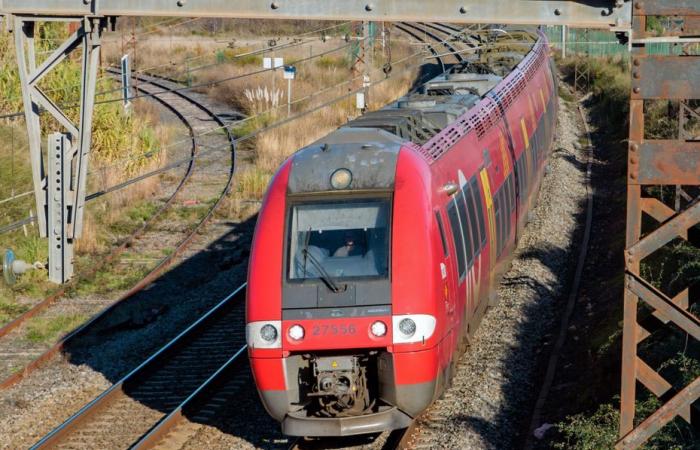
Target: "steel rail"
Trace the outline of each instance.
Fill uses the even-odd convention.
[[[131,450],[144,450],[153,448],[172,431],[176,429],[183,421],[189,413],[203,409],[201,405],[206,406],[208,400],[215,396],[217,386],[223,384],[245,367],[247,360],[243,355],[247,352],[247,345],[243,345],[236,353],[213,374],[164,418],[154,425],[148,433],[131,446]]]
[[[227,296],[173,339],[154,353],[142,363],[87,404],[30,448],[34,450],[55,447],[77,430],[87,421],[109,410],[110,406],[119,400],[129,396],[129,392],[133,392],[143,383],[152,379],[157,372],[166,370],[166,364],[188,347],[198,342],[196,338],[201,338],[204,333],[212,328],[212,324],[227,317],[235,307],[234,300],[242,301],[241,297],[245,297],[246,282]],[[169,413],[152,426],[145,438],[152,435],[157,436],[158,425],[164,426],[175,423],[175,416],[194,400],[228,368],[241,359],[245,355],[246,345],[235,350],[227,348],[222,350],[233,351],[233,355],[227,358],[225,363],[214,371],[195,389],[191,392]],[[128,443],[130,447],[135,443]]]
[[[450,27],[443,24],[436,23],[422,22],[418,22],[418,24],[435,30],[438,32],[443,33],[448,35],[448,39],[459,39],[461,35],[466,40],[465,29],[459,29],[454,27]],[[468,42],[465,40],[461,41],[466,45],[471,48],[475,48],[477,46],[472,42]],[[456,52],[456,54],[461,54],[461,52]]]
[[[410,23],[402,22],[402,25],[413,29],[437,41],[451,53],[460,63],[464,61],[464,59],[459,53],[455,47],[449,43],[449,39],[453,36],[452,35],[442,30],[436,30],[442,33],[450,35],[447,39],[442,39],[434,33],[427,30],[427,28],[431,28],[435,29],[434,27],[430,27],[426,25],[422,25],[426,28],[422,28],[414,24]],[[438,59],[440,57],[435,50],[434,56],[435,54]],[[407,31],[403,28],[399,28],[405,31]],[[397,27],[401,27],[398,24]]]
[[[317,111],[331,103],[327,103],[316,107],[310,110],[298,115],[279,122],[267,128],[267,129],[276,127],[292,121],[301,116]],[[397,76],[400,72],[394,72],[392,75],[372,84],[374,85],[378,85],[389,79],[393,76]],[[333,100],[334,103],[348,97],[354,95],[354,91]],[[417,56],[421,53],[416,53],[400,60],[400,61],[404,61]],[[47,360],[54,354],[44,354],[42,360]],[[266,130],[258,130],[249,136],[255,135]],[[414,65],[403,70],[404,73],[407,70],[412,70]],[[41,362],[37,362],[35,361],[34,365],[38,367]],[[99,315],[102,316],[107,311],[105,311]],[[237,140],[233,142],[238,142]]]
[[[238,366],[241,360],[241,356],[247,347],[243,346],[229,359],[176,407],[155,424],[135,443],[130,443],[131,448],[151,448],[160,441],[171,431],[177,427],[184,417],[186,409],[191,408],[196,404],[204,402],[214,385],[223,381],[233,368]],[[38,449],[53,446],[61,439],[77,429],[83,421],[103,410],[103,406],[116,401],[115,397],[119,395],[126,395],[124,387],[129,380],[135,377],[151,363],[157,355],[165,354],[167,350],[161,350],[120,381],[111,387],[97,398],[84,407],[59,427],[54,430],[33,447]],[[195,324],[200,324],[213,314],[210,310],[204,317],[199,319]],[[192,330],[196,326],[193,324],[188,330]],[[180,336],[188,334],[186,329]],[[165,348],[170,348],[173,344],[169,344]],[[400,436],[405,435],[401,431]]]
[[[425,42],[419,35],[413,32],[408,29],[408,23],[401,22],[402,24],[407,26],[403,26],[400,24],[394,24],[394,27],[413,37],[421,42]],[[431,45],[426,43],[429,50],[433,56],[433,57],[441,67],[443,72],[445,72],[445,65],[442,59],[439,55],[436,49]],[[418,30],[422,32],[424,30]]]
[[[189,245],[197,234],[210,220],[230,190],[233,180],[236,164],[235,158],[236,142],[223,121],[218,116],[205,106],[195,100],[188,97],[184,94],[180,94],[210,116],[225,129],[231,152],[231,163],[226,183],[217,200],[195,226],[180,242],[173,252],[164,258],[145,276],[117,300],[105,308],[79,327],[73,330],[21,370],[0,382],[0,390],[5,389],[17,383],[64,349],[66,345],[78,336],[82,335],[115,308],[138,292],[142,290],[162,274]],[[41,309],[45,309],[66,293],[71,285],[61,289],[58,295],[54,294]],[[197,154],[188,159],[194,164]],[[13,325],[14,329],[22,323]],[[37,311],[31,315],[36,315]]]

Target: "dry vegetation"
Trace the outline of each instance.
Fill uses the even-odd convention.
[[[297,71],[292,94],[292,115],[297,115],[351,93],[360,86],[359,74],[353,81],[351,46],[343,39],[350,30],[349,25],[326,22],[313,23],[305,22],[274,23],[274,28],[270,28],[270,21],[242,20],[234,21],[200,20],[181,22],[169,22],[153,19],[140,22],[147,32],[142,38],[123,47],[121,39],[106,47],[106,60],[115,65],[123,51],[130,48],[135,56],[135,67],[177,79],[194,86],[195,90],[250,116],[233,127],[236,137],[242,138],[287,118],[287,84],[281,75],[281,70],[249,76],[251,72],[261,71],[263,56],[283,57],[285,64],[295,64]],[[358,114],[354,104],[354,96],[350,95],[315,112],[304,115],[288,124],[272,128],[240,143],[239,149],[253,153],[250,162],[238,175],[236,191],[241,200],[260,200],[272,175],[287,157],[300,148],[320,138]],[[398,61],[391,78],[372,87],[369,96],[369,110],[377,109],[405,93],[416,78],[418,58],[406,58],[417,51],[397,38],[391,47],[392,61]],[[376,40],[372,78],[375,82],[385,77],[380,69],[387,60]],[[301,45],[287,46],[293,41],[289,35],[303,35],[304,41]],[[324,40],[319,39],[320,33],[307,32],[336,26],[322,33],[329,36]],[[276,38],[277,46],[270,49],[268,40]],[[214,40],[208,36],[211,32],[219,32]],[[128,25],[125,30],[116,33],[126,33],[128,42]]]
[[[148,101],[134,101],[131,114],[125,114],[119,102],[98,105],[95,110],[92,154],[90,160],[88,193],[103,189],[160,166],[166,161],[164,149],[170,139],[170,127],[159,124],[158,112]],[[117,219],[139,202],[151,198],[158,189],[159,179],[153,178],[88,204],[84,232],[76,247],[80,270],[84,266],[93,264],[96,255],[108,251],[120,236],[112,232],[111,227]],[[0,129],[0,200],[32,190],[29,154],[23,118],[5,120]],[[0,325],[24,310],[33,299],[43,296],[55,287],[47,283],[45,271],[36,271],[23,276],[18,284],[10,289],[0,282]],[[8,35],[0,35],[0,86],[4,94],[0,100],[0,115],[22,110],[20,87],[14,59],[14,48]],[[80,79],[79,56],[67,60],[42,81],[42,89],[59,105],[73,104],[79,96]],[[47,262],[46,242],[39,238],[37,228],[31,225],[19,230],[0,235],[0,248],[12,248],[19,258],[32,262]],[[33,194],[0,205],[0,226],[36,214]],[[39,58],[49,53],[68,33],[63,27],[54,24],[41,27],[38,32]],[[116,84],[106,74],[101,74],[97,92],[112,90]],[[43,133],[61,128],[45,114],[42,118]],[[77,108],[67,108],[67,115],[77,122]],[[108,95],[99,99],[112,98]]]
[[[237,187],[219,212],[228,217],[242,217],[254,212],[271,176],[289,155],[325,135],[359,113],[354,104],[354,91],[361,87],[359,78],[349,82],[352,75],[350,46],[341,38],[348,30],[341,25],[324,42],[312,33],[302,45],[282,48],[293,40],[279,35],[304,33],[330,24],[297,22],[272,29],[254,21],[241,21],[240,26],[225,25],[226,36],[213,39],[194,26],[170,32],[169,28],[145,23],[147,33],[136,44],[134,71],[157,67],[154,71],[200,85],[197,91],[250,116],[232,129],[239,138],[259,132],[255,137],[246,139],[239,146],[247,160],[236,179]],[[168,159],[166,149],[178,131],[160,122],[159,107],[146,100],[136,101],[130,115],[123,114],[119,102],[98,106],[95,112],[94,146],[90,164],[89,193],[108,187],[163,165]],[[161,178],[153,177],[90,203],[86,213],[84,233],[76,246],[78,270],[92,264],[98,256],[110,250],[118,240],[145,221],[155,210],[154,196],[159,195],[163,177],[172,177],[166,173]],[[420,58],[407,58],[416,51],[397,39],[392,48],[394,67],[391,77],[380,83],[386,77],[380,68],[386,62],[379,45],[375,51],[375,60],[368,109],[376,109],[404,94],[415,80]],[[0,127],[0,199],[32,187],[23,121]],[[52,288],[46,281],[46,272],[35,272],[26,276],[12,289],[0,285],[0,325],[22,312],[32,300],[44,295]],[[265,128],[287,118],[287,86],[280,71],[276,71],[273,91],[272,73],[244,76],[262,68],[262,55],[254,51],[267,45],[270,37],[279,39],[275,56],[284,57],[286,65],[297,61],[297,78],[293,81],[292,114],[300,117],[287,124]],[[14,52],[9,42],[0,40],[0,58],[4,65],[0,73],[0,86],[7,93],[0,103],[0,114],[21,109],[19,85],[13,64]],[[25,234],[22,230],[0,236],[0,245],[14,248],[20,258],[30,261],[46,261],[46,243],[37,237],[37,229],[29,227]],[[47,78],[45,87],[59,104],[78,97],[77,58],[69,61],[54,77]],[[0,205],[0,225],[25,217],[33,205],[33,196],[28,196],[11,205]],[[134,46],[122,45],[119,31],[105,37],[104,63],[117,63],[123,51],[133,52]],[[103,285],[104,289],[119,288],[138,277],[138,273],[122,274],[118,280],[105,272],[86,285]],[[13,150],[12,171],[20,181],[10,185],[3,182],[10,171],[8,158]],[[116,84],[103,74],[98,91],[113,89]],[[44,37],[56,39],[65,32],[48,27]],[[56,124],[44,123],[44,129],[54,129]],[[304,112],[320,106],[324,106],[311,114]]]

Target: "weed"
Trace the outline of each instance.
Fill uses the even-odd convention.
[[[566,89],[565,89],[561,86],[559,86],[558,90],[559,98],[565,101],[570,103],[575,101],[576,99],[573,94],[572,94]]]
[[[328,70],[329,69],[349,69],[350,65],[350,61],[346,57],[338,56],[324,55],[316,60],[316,64],[319,68]]]
[[[262,198],[271,178],[272,174],[257,167],[252,167],[242,172],[239,176],[237,186],[238,192],[245,198]]]
[[[25,338],[32,343],[41,343],[55,340],[59,335],[72,330],[86,320],[86,316],[79,314],[71,314],[69,315],[61,315],[51,318],[32,318],[28,323]]]
[[[0,299],[0,326],[4,325],[12,320],[16,317],[28,310],[28,307],[24,305],[21,305],[13,301],[4,299]]]

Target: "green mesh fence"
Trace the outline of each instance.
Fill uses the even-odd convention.
[[[587,33],[582,29],[567,28],[566,41],[566,55],[585,54],[596,57],[603,57],[620,55],[625,57],[629,55],[629,49],[627,44],[620,44],[614,32],[609,31],[589,29]],[[662,43],[646,44],[647,53],[661,55],[678,55],[683,53],[683,48],[681,44]],[[562,26],[546,26],[544,30],[550,42],[557,48],[561,49],[562,41]]]

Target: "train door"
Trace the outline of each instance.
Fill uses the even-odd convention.
[[[490,272],[492,272],[496,262],[497,250],[497,245],[496,238],[497,234],[496,229],[496,224],[493,199],[492,197],[488,171],[485,169],[481,169],[480,176],[482,183],[486,205],[486,209],[488,225],[488,235],[490,262]]]
[[[488,292],[489,304],[494,304],[496,299],[495,272],[495,268],[497,260],[496,224],[494,206],[491,190],[491,185],[489,178],[488,172],[485,168],[480,171],[480,176],[485,200],[488,229],[489,257],[490,265],[488,272]]]

